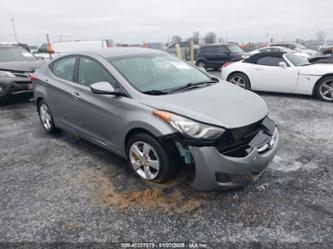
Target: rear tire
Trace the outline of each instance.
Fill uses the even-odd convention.
[[[249,78],[243,73],[233,73],[233,74],[229,76],[227,81],[231,82],[233,84],[238,85],[238,86],[248,90],[252,89],[251,88],[251,84]]]
[[[315,94],[320,100],[329,102],[333,102],[333,76],[328,76],[326,77],[325,77],[318,82],[315,87]]]
[[[145,180],[158,183],[162,183],[166,181],[171,178],[174,174],[176,170],[176,162],[173,160],[174,156],[165,148],[153,137],[145,133],[138,133],[130,137],[127,143],[126,148],[126,153],[128,162],[131,167],[138,176]]]
[[[45,131],[49,134],[53,134],[59,132],[59,130],[54,124],[54,120],[51,112],[48,106],[44,100],[42,100],[38,103],[37,108],[38,112],[41,123]]]

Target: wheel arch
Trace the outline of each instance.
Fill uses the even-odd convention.
[[[36,106],[38,106],[40,102],[44,100],[44,98],[42,97],[37,97],[36,102],[35,100]]]
[[[313,87],[312,91],[312,95],[315,96],[316,94],[316,89],[318,85],[324,78],[329,77],[333,77],[333,73],[329,73],[327,74],[326,74],[320,77],[316,82]]]
[[[231,77],[232,75],[233,77],[233,75],[238,73],[239,74],[243,74],[248,80],[250,85],[250,89],[252,88],[252,84],[250,79],[248,75],[242,71],[238,70],[236,71],[234,71],[228,74],[226,78],[226,81],[231,82],[229,81]]]

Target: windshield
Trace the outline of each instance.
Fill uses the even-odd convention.
[[[149,54],[147,55],[141,55],[118,58],[109,58],[108,60],[135,88],[142,92],[155,91],[169,91],[173,89],[183,87],[190,83],[194,83],[212,80],[205,74],[193,66],[180,60],[173,56],[165,54]]]
[[[20,47],[0,47],[0,62],[22,61],[32,61],[36,60],[34,56],[29,52]]]
[[[295,53],[288,53],[285,55],[288,60],[291,61],[294,66],[301,66],[308,65],[310,64],[307,58],[303,56],[300,56]]]
[[[244,52],[239,46],[235,45],[227,45],[227,46],[231,52],[238,53],[244,53]]]

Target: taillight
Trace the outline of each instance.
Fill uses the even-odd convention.
[[[228,63],[224,63],[223,67],[226,67],[232,64],[234,62],[226,62]]]
[[[38,79],[36,75],[37,74],[32,74],[30,75],[31,81],[37,80]]]

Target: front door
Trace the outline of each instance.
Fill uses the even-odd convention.
[[[288,63],[281,58],[267,56],[259,59],[256,64],[253,65],[251,80],[251,87],[253,90],[266,91],[287,93],[291,93],[295,90],[297,82],[298,72],[297,68],[288,66]],[[287,66],[283,67],[278,63],[285,62]]]

